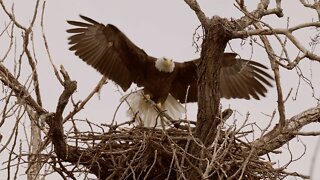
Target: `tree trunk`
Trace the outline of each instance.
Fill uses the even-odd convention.
[[[217,127],[220,122],[219,114],[220,98],[220,69],[222,65],[222,61],[225,48],[230,36],[227,33],[220,18],[213,18],[204,29],[205,30],[205,34],[202,45],[201,56],[201,60],[197,70],[198,74],[198,104],[197,125],[195,129],[195,136],[200,139],[203,144],[207,147],[212,143],[215,137]],[[201,158],[201,153],[203,150],[197,144],[193,143],[188,151],[195,156]],[[197,179],[201,178],[199,172],[195,169],[191,169],[187,174],[188,179]],[[193,159],[193,164],[196,164],[199,169],[203,171],[202,162],[196,159]]]
[[[203,40],[201,55],[201,61],[198,67],[198,105],[197,126],[195,131],[196,135],[204,144],[206,146],[210,145],[213,141],[214,137],[216,133],[216,128],[220,121],[219,116],[220,94],[220,70],[222,62],[223,54],[227,43],[229,39],[229,37],[222,23],[220,18],[214,18],[205,29],[205,36]]]

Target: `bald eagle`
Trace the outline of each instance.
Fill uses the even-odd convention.
[[[132,83],[136,83],[138,87],[144,88],[128,95],[124,97],[130,105],[130,111],[132,116],[138,114],[144,122],[140,122],[145,126],[151,126],[160,125],[159,121],[155,120],[158,114],[153,107],[144,100],[144,96],[151,100],[165,111],[174,119],[180,118],[184,110],[183,106],[179,103],[197,102],[197,66],[201,58],[181,63],[172,61],[170,58],[157,58],[150,56],[143,50],[138,47],[125,36],[118,28],[111,24],[104,25],[90,18],[80,15],[84,21],[66,21],[71,25],[76,26],[66,31],[72,34],[69,38],[70,50],[75,52],[76,55],[103,75],[110,79],[120,86],[124,91],[128,90]],[[237,54],[233,53],[225,53],[223,58],[220,78],[221,96],[228,99],[230,98],[259,99],[267,93],[266,86],[272,86],[270,82],[273,78],[266,72],[267,67],[259,63],[253,61],[237,58]]]

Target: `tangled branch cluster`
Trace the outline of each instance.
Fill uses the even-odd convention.
[[[202,178],[215,179],[239,178],[252,179],[267,179],[282,178],[289,174],[278,169],[274,169],[270,162],[254,154],[255,150],[251,145],[240,140],[238,136],[243,136],[243,134],[236,134],[231,130],[221,131],[217,137],[214,144],[208,147],[204,147],[191,133],[191,129],[187,130],[172,128],[165,130],[140,127],[127,128],[126,124],[121,126],[110,126],[109,131],[102,134],[95,132],[85,132],[69,135],[70,140],[69,144],[74,144],[71,149],[76,149],[80,156],[75,159],[80,164],[86,164],[88,169],[102,179],[186,179],[188,172],[194,167]],[[200,150],[199,156],[189,153],[194,146]],[[86,162],[86,157],[92,157],[91,162]],[[100,172],[95,172],[96,167],[99,167]],[[86,146],[86,148],[81,147]]]

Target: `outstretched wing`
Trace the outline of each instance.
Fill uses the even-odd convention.
[[[228,98],[240,98],[249,99],[252,97],[259,100],[262,95],[264,98],[267,91],[266,85],[267,86],[273,87],[269,80],[273,80],[273,77],[269,75],[266,71],[268,68],[262,64],[252,61],[236,58],[237,54],[233,53],[225,53],[224,56],[223,63],[220,76],[221,84],[220,83],[221,93],[222,97]]]
[[[274,79],[266,72],[268,68],[261,64],[256,62],[242,59],[236,58],[237,54],[233,53],[225,53],[222,64],[220,79],[220,84],[221,96],[228,99],[231,98],[239,98],[250,99],[251,97],[255,99],[260,99],[259,95],[264,97],[267,92],[266,86],[272,87],[272,84],[269,82]],[[183,102],[197,102],[197,80],[196,65],[201,59],[197,59],[195,60],[183,63],[179,63],[176,65],[177,69],[177,75],[175,80],[172,85],[170,93],[176,98]],[[187,89],[189,89],[187,94],[186,96]]]
[[[72,34],[68,39],[71,46],[69,49],[72,51],[83,60],[105,76],[117,83],[125,92],[129,87],[134,82],[141,86],[145,86],[145,79],[148,75],[146,69],[150,68],[154,68],[154,64],[155,58],[149,56],[141,49],[135,45],[116,27],[110,24],[106,25],[101,24],[87,17],[80,15],[80,17],[86,22],[71,21],[67,21],[70,25],[77,26],[67,30],[67,32]]]

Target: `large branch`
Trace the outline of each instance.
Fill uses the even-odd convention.
[[[198,18],[201,23],[202,26],[207,26],[208,22],[207,23],[208,19],[204,13],[201,9],[199,5],[196,0],[185,0],[185,1],[196,14]]]
[[[69,162],[75,164],[80,164],[85,166],[94,174],[100,179],[105,179],[110,172],[107,170],[101,170],[101,167],[108,167],[105,165],[111,163],[102,158],[92,158],[96,155],[94,150],[93,152],[86,150],[82,150],[78,147],[68,145],[65,139],[63,124],[64,123],[63,119],[63,113],[68,102],[71,96],[75,91],[77,87],[76,81],[72,81],[66,71],[62,67],[61,72],[64,78],[63,87],[64,85],[64,90],[60,96],[57,106],[56,111],[52,116],[47,116],[46,123],[50,126],[50,130],[49,134],[51,139],[54,146],[54,150],[58,158],[64,161]],[[101,81],[102,82],[106,81],[104,77]]]
[[[277,36],[277,35],[281,34],[285,36],[296,46],[296,48],[302,52],[302,55],[298,56],[291,62],[288,58],[288,63],[289,64],[285,65],[277,61],[278,64],[288,69],[292,69],[303,59],[308,58],[312,60],[320,62],[320,57],[311,51],[310,51],[293,35],[293,31],[302,30],[309,27],[320,27],[320,22],[309,22],[297,25],[290,28],[273,28],[268,24],[260,21],[261,17],[270,14],[275,14],[279,17],[283,17],[281,6],[281,0],[276,0],[276,9],[266,9],[268,5],[268,1],[261,0],[261,2],[258,6],[257,10],[252,12],[248,12],[246,8],[239,2],[237,3],[240,5],[239,10],[243,12],[245,16],[236,21],[236,24],[240,24],[238,30],[231,32],[233,38],[244,38],[255,35],[273,35]],[[253,24],[257,24],[255,23],[260,22],[268,28],[261,28],[254,30],[245,30],[246,26]],[[319,3],[315,3],[313,8],[317,9],[318,15],[320,11],[318,11],[320,8]],[[299,0],[306,6],[303,0]],[[261,11],[258,10],[260,6]],[[265,8],[265,10],[262,9]]]
[[[320,27],[320,22],[307,22],[309,23],[300,24],[296,26],[294,26],[290,28],[285,29],[277,28],[271,28],[268,24],[268,29],[258,29],[252,30],[236,31],[232,32],[232,37],[235,38],[244,38],[249,36],[258,35],[280,35],[278,34],[284,35],[294,44],[297,49],[303,53],[303,54],[298,57],[287,65],[281,65],[284,67],[290,69],[294,68],[302,59],[307,58],[308,58],[315,61],[320,62],[320,56],[317,55],[311,51],[308,50],[293,34],[295,31],[310,27]]]
[[[285,35],[289,33],[291,33],[295,31],[300,30],[304,28],[313,27],[320,27],[320,22],[309,22],[301,24],[292,27],[286,28],[275,28],[271,29],[269,28],[261,29],[257,29],[238,31],[232,32],[232,37],[235,38],[243,38],[255,35],[268,35],[281,34]]]
[[[39,105],[29,93],[28,91],[13,75],[1,62],[0,64],[0,79],[4,84],[5,85],[12,89],[17,97],[20,101],[25,101],[27,105],[28,105],[33,109],[40,115],[42,115],[47,113],[49,112]]]
[[[285,115],[285,108],[283,95],[280,76],[279,64],[275,63],[277,62],[274,51],[268,39],[265,35],[259,35],[260,38],[264,45],[270,61],[272,69],[274,73],[275,80],[277,92],[277,94],[278,100],[277,98],[279,117],[280,127],[282,128],[283,124],[284,126],[286,116]],[[260,29],[262,28],[260,24],[258,23],[257,22],[254,26],[257,28],[255,29]]]
[[[284,126],[281,132],[280,128],[275,128],[262,137],[252,142],[252,146],[256,148],[257,150],[257,154],[261,156],[274,150],[279,148],[289,141],[295,137],[296,137],[298,131],[303,127],[308,124],[316,122],[320,123],[320,105],[316,106],[318,107],[311,108],[302,112],[299,114],[292,117],[286,121]]]
[[[267,9],[269,5],[269,0],[260,0],[260,2],[255,10],[249,13],[244,6],[241,7],[241,10],[248,13],[245,13],[245,15],[239,19],[235,21],[234,20],[235,27],[238,29],[233,29],[239,31],[244,29],[250,25],[254,24],[258,20],[259,20],[264,16],[271,14],[278,14],[278,17],[280,13],[281,15],[282,9],[278,8],[269,10]]]
[[[71,80],[67,73],[66,73],[63,68],[61,71],[65,80],[63,86],[64,84],[64,89],[65,88],[63,92],[60,96],[56,110],[56,112],[54,116],[52,116],[46,120],[50,127],[50,134],[55,151],[56,152],[58,157],[62,159],[67,159],[68,155],[68,150],[67,145],[64,139],[63,124],[63,112],[72,94],[75,92],[77,85],[76,81],[71,81]]]

